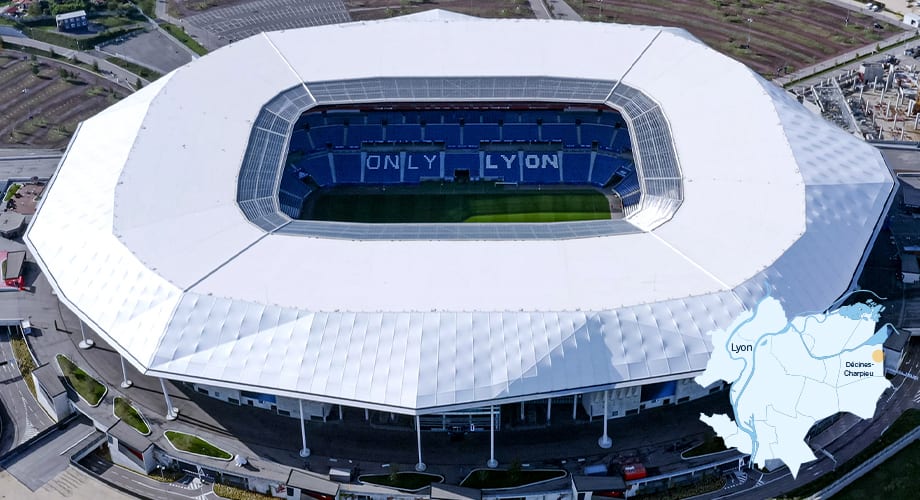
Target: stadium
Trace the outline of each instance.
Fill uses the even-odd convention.
[[[700,387],[691,379],[704,370],[712,349],[708,333],[725,327],[768,295],[780,298],[788,314],[825,310],[853,287],[893,196],[894,180],[877,150],[809,112],[789,94],[680,29],[556,21],[486,20],[434,11],[402,18],[268,33],[237,42],[180,68],[80,125],[26,235],[27,244],[61,301],[145,375],[186,382],[212,397],[296,417],[325,418],[337,405],[408,417],[415,429],[497,428],[502,409],[560,405],[605,420],[695,399],[724,387]]]

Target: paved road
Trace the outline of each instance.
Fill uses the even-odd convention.
[[[109,62],[104,59],[79,51],[72,50],[27,38],[19,38],[4,36],[0,37],[6,43],[29,47],[45,51],[53,50],[65,59],[72,59],[87,64],[91,65],[95,62],[103,73],[102,76],[114,81],[126,88],[134,90],[127,82],[135,82],[139,77],[133,73]],[[55,62],[61,64],[67,64],[67,60],[55,59]],[[150,83],[148,80],[141,78],[141,82],[145,85]],[[78,68],[85,71],[85,68]]]
[[[40,407],[28,389],[22,378],[15,360],[10,340],[8,327],[0,327],[0,362],[5,362],[0,368],[0,403],[3,407],[0,417],[4,420],[3,430],[4,434],[0,439],[0,455],[29,439],[42,430],[52,425],[52,420]]]
[[[98,432],[93,426],[92,422],[83,417],[73,421],[64,430],[55,430],[41,439],[38,443],[26,450],[7,459],[0,465],[32,491],[39,489],[68,467],[71,454],[75,453],[83,445],[96,436]]]
[[[202,485],[196,478],[188,477],[176,483],[163,483],[101,460],[94,455],[90,455],[80,462],[94,474],[103,478],[107,481],[125,487],[143,497],[159,500],[180,500],[194,498],[200,498],[212,491],[210,485]]]

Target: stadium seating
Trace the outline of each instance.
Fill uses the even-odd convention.
[[[361,153],[357,152],[338,152],[329,154],[335,171],[336,184],[355,184],[362,182],[362,172]]]
[[[346,145],[355,147],[360,146],[365,142],[379,141],[383,139],[383,128],[379,125],[370,124],[372,125],[351,125],[345,128],[345,132],[347,136]]]
[[[589,184],[589,176],[593,154],[589,152],[562,152],[563,183]]]
[[[526,124],[506,124],[501,127],[501,140],[506,141],[533,141],[539,139],[537,125],[532,123],[528,123]]]
[[[597,142],[599,147],[610,148],[612,143],[614,134],[618,131],[612,127],[607,125],[589,124],[583,124],[580,126],[581,138],[581,143],[586,146],[591,146],[593,142]]]
[[[441,165],[440,152],[414,152],[405,154],[403,177],[403,183],[417,183],[424,179],[438,178],[442,176],[440,169]]]
[[[557,141],[561,142],[568,147],[576,147],[580,145],[578,138],[578,132],[575,124],[548,124],[544,123],[541,128],[541,139],[544,141]]]
[[[481,142],[501,141],[501,132],[498,124],[481,124],[475,123],[466,125],[462,128],[463,136],[463,140],[462,144],[471,147],[478,147]]]
[[[425,140],[431,141],[442,142],[446,143],[448,145],[460,145],[460,127],[455,124],[430,124],[425,127]]]
[[[314,151],[315,150],[323,149],[329,145],[333,147],[339,147],[344,146],[344,127],[337,125],[331,125],[329,126],[314,127],[309,130],[309,135],[312,141]]]
[[[478,178],[480,171],[480,156],[478,152],[474,153],[458,152],[449,152],[445,154],[444,177],[447,179],[454,179],[456,170],[468,170],[470,174],[471,178]]]
[[[560,183],[562,179],[560,164],[560,158],[561,154],[557,152],[538,151],[524,151],[521,156],[521,161],[523,162],[521,183],[546,184]]]
[[[315,154],[307,158],[303,165],[303,171],[307,173],[319,186],[325,186],[333,184],[333,178],[329,161],[328,153]]]
[[[446,110],[349,112],[335,110],[308,114],[299,119],[289,143],[289,150],[304,156],[282,174],[281,188],[288,211],[297,209],[299,197],[307,196],[311,187],[298,179],[305,176],[320,186],[363,183],[372,184],[417,183],[427,179],[454,179],[458,170],[467,170],[470,180],[487,179],[512,183],[539,184],[561,183],[605,185],[617,180],[615,188],[624,198],[637,199],[640,194],[638,180],[629,156],[621,154],[630,149],[630,139],[622,117],[616,112],[531,110]]]
[[[606,154],[598,154],[595,159],[591,175],[590,182],[596,185],[601,186],[606,185],[618,168],[622,166],[624,160],[622,160]]]
[[[422,130],[420,125],[416,124],[400,124],[392,125],[393,124],[386,126],[386,141],[418,141],[422,140]]]
[[[490,151],[484,154],[483,169],[483,178],[487,179],[513,183],[517,183],[521,182],[521,172],[520,157],[516,151],[509,150],[507,151]]]
[[[401,182],[401,159],[399,153],[380,154],[374,153],[368,153],[364,155],[363,167],[364,169],[364,183],[369,184],[395,184]]]

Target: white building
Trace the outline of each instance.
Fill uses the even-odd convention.
[[[712,349],[707,333],[724,326],[769,294],[780,299],[789,314],[826,309],[853,285],[892,198],[893,178],[877,150],[808,112],[786,92],[680,29],[557,21],[479,19],[437,11],[402,18],[266,33],[233,44],[186,65],[81,124],[26,235],[27,244],[61,300],[144,374],[238,391],[417,416],[579,394],[591,414],[604,414],[602,392],[608,391],[607,416],[668,404],[709,393],[687,380],[704,370]],[[291,220],[277,196],[286,137],[300,112],[318,105],[420,101],[469,103],[485,101],[590,103],[618,109],[627,121],[641,182],[642,198],[627,207],[625,219],[597,224],[573,222],[531,229],[551,235],[524,239],[495,226],[387,227]]]

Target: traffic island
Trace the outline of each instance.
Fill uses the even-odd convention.
[[[56,357],[59,367],[68,384],[78,395],[82,399],[88,404],[93,407],[98,406],[107,392],[107,387],[89,375],[75,364],[63,354],[58,354]]]
[[[167,431],[163,434],[175,450],[197,455],[224,460],[230,460],[232,455],[197,436],[175,431]]]
[[[429,486],[434,483],[441,483],[444,479],[442,475],[414,472],[401,472],[395,471],[389,474],[371,474],[359,476],[358,480],[363,483],[371,484],[388,487],[410,492],[414,492]]]
[[[145,419],[142,415],[127,399],[115,396],[113,409],[114,415],[129,425],[142,435],[146,436],[151,434],[149,426]]]
[[[481,469],[472,470],[459,486],[483,490],[488,489],[501,489],[521,487],[563,478],[568,474],[564,470],[549,470],[545,469],[539,470],[493,469]]]

